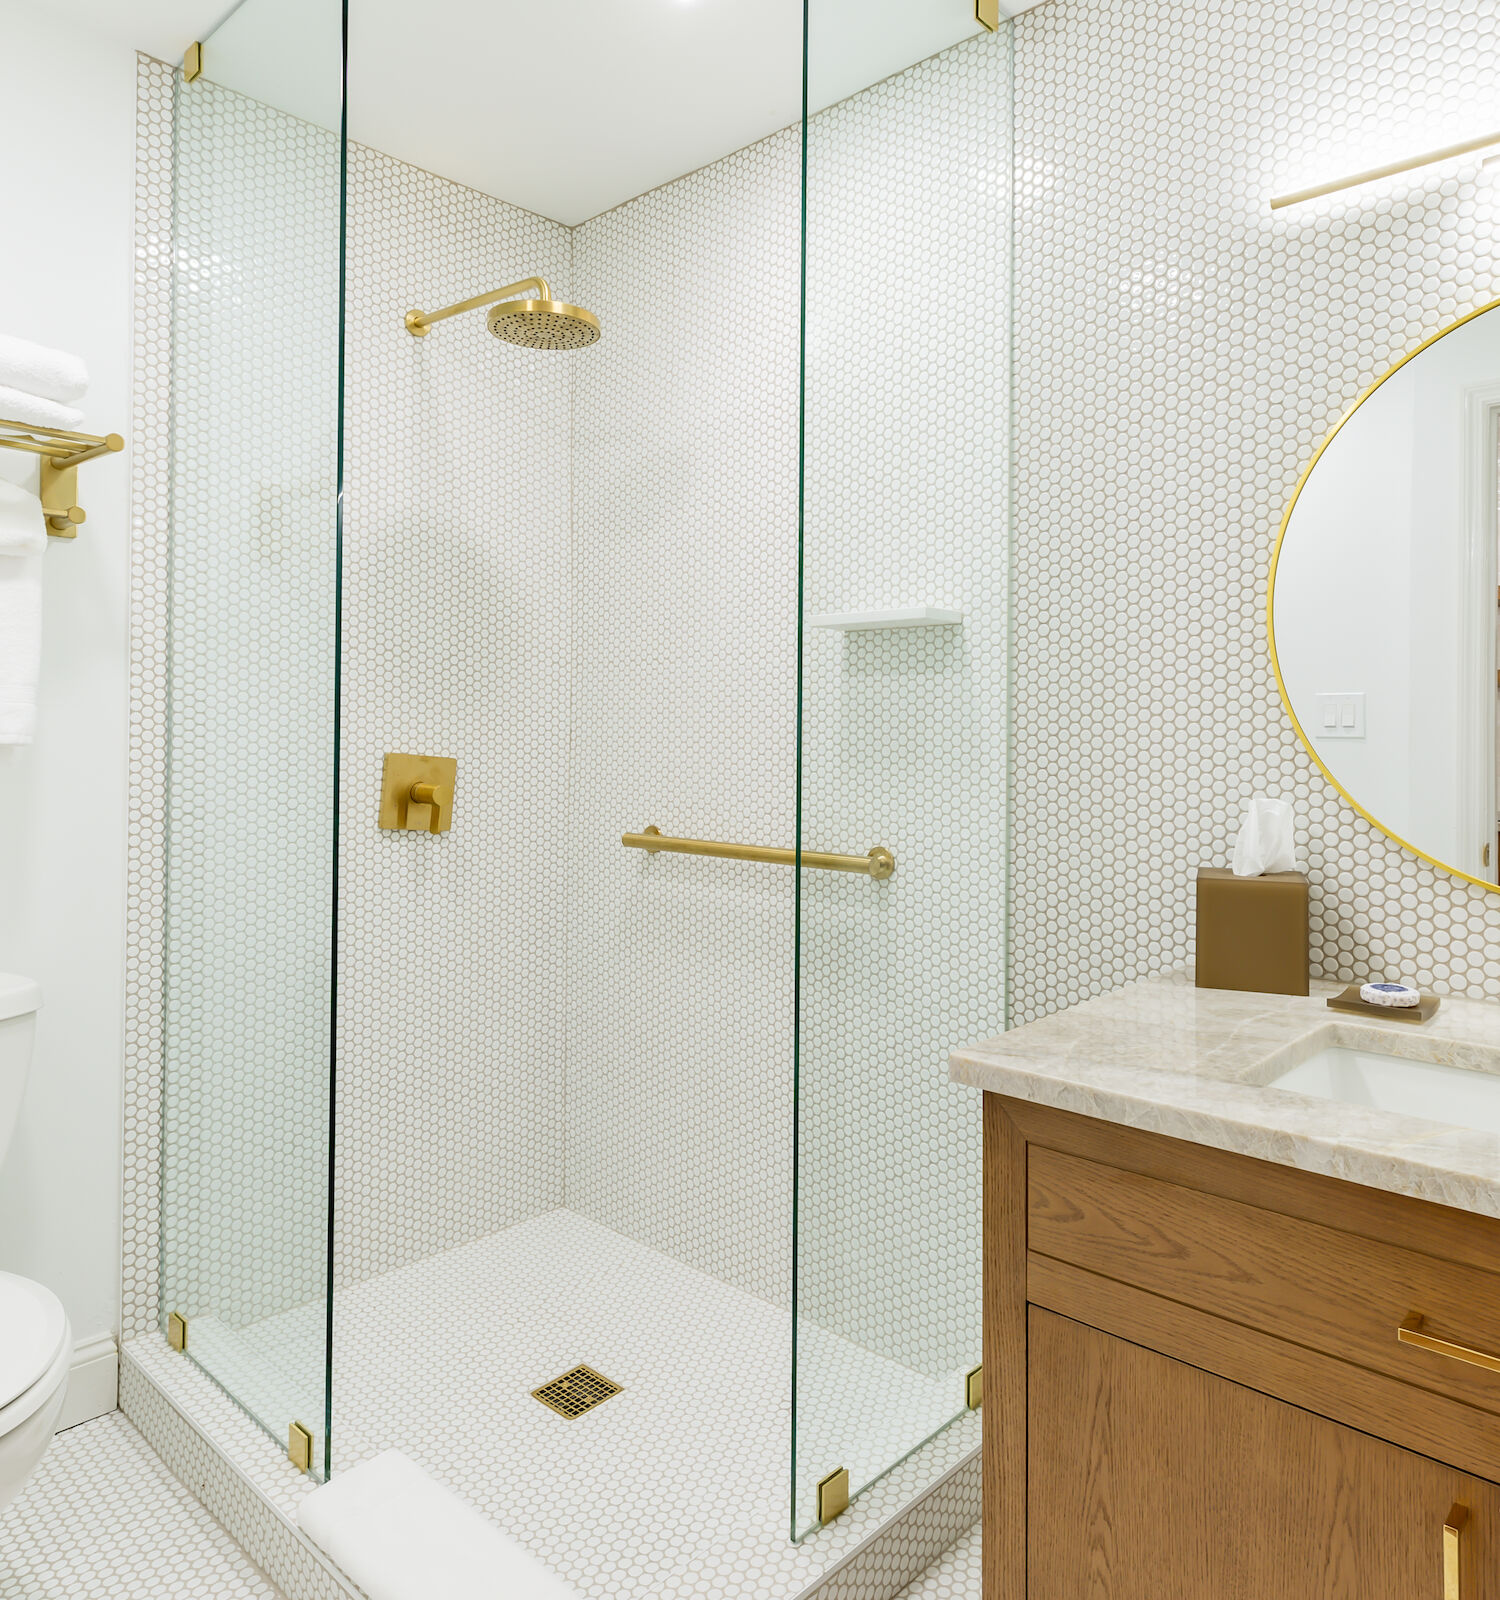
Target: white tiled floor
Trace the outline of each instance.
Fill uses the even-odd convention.
[[[0,1600],[282,1600],[278,1594],[186,1488],[179,1483],[118,1411],[61,1433],[21,1495],[0,1516]]]
[[[839,1558],[825,1535],[796,1547],[787,1540],[787,1480],[791,1402],[789,1313],[576,1214],[559,1210],[340,1291],[335,1300],[334,1472],[390,1447],[402,1448],[586,1593],[642,1600],[792,1594]],[[901,1458],[961,1408],[962,1375],[929,1378],[818,1329],[805,1329],[800,1359],[799,1477],[811,1482],[836,1466],[847,1466],[856,1489]],[[234,1332],[195,1318],[189,1348],[233,1394],[262,1391],[255,1408],[265,1418],[292,1399],[274,1381],[278,1368],[304,1375],[321,1364],[322,1310],[313,1306]],[[532,1398],[529,1390],[582,1362],[624,1385],[624,1392],[579,1420],[560,1419]],[[704,1507],[714,1507],[715,1536],[704,1538]]]
[[[898,1600],[980,1600],[982,1591],[981,1554],[981,1529],[977,1526],[904,1591]]]

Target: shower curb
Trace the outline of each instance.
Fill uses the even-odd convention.
[[[348,1581],[226,1452],[143,1367],[136,1347],[153,1339],[148,1335],[123,1347],[120,1374],[120,1408],[176,1478],[191,1491],[260,1570],[290,1600],[367,1600],[363,1592]],[[266,1457],[275,1455],[269,1438],[263,1440]],[[237,1411],[232,1401],[221,1395],[224,1406]],[[287,1473],[296,1471],[282,1461]]]
[[[981,1511],[981,1452],[977,1448],[859,1545],[836,1566],[792,1600],[893,1600],[979,1522]]]
[[[365,1596],[307,1539],[295,1522],[297,1503],[316,1485],[296,1471],[250,1418],[204,1374],[186,1366],[159,1333],[129,1341],[121,1351],[120,1407],[165,1464],[289,1600],[366,1600]],[[893,1600],[979,1520],[980,1508],[980,1456],[977,1448],[957,1462],[810,1584],[799,1590],[757,1595],[754,1600]],[[169,1392],[190,1384],[191,1396]],[[249,1471],[234,1455],[254,1464]]]

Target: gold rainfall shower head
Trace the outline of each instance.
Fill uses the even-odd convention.
[[[598,319],[583,308],[555,300],[546,281],[535,276],[429,314],[415,309],[406,312],[405,327],[415,337],[425,337],[433,323],[469,310],[492,306],[486,321],[491,333],[505,342],[531,349],[577,349],[593,344],[601,336]],[[510,298],[534,289],[537,299]]]

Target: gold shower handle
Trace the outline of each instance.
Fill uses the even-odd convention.
[[[410,803],[429,805],[431,814],[428,831],[434,834],[447,830],[450,825],[453,793],[451,788],[429,782],[412,783],[409,793]]]

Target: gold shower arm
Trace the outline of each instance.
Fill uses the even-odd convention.
[[[478,309],[515,296],[528,289],[536,289],[541,300],[550,301],[554,298],[547,282],[539,277],[530,277],[492,292],[467,299],[432,313],[426,313],[417,309],[409,310],[405,316],[405,327],[414,337],[424,337],[433,323],[471,310]]]

